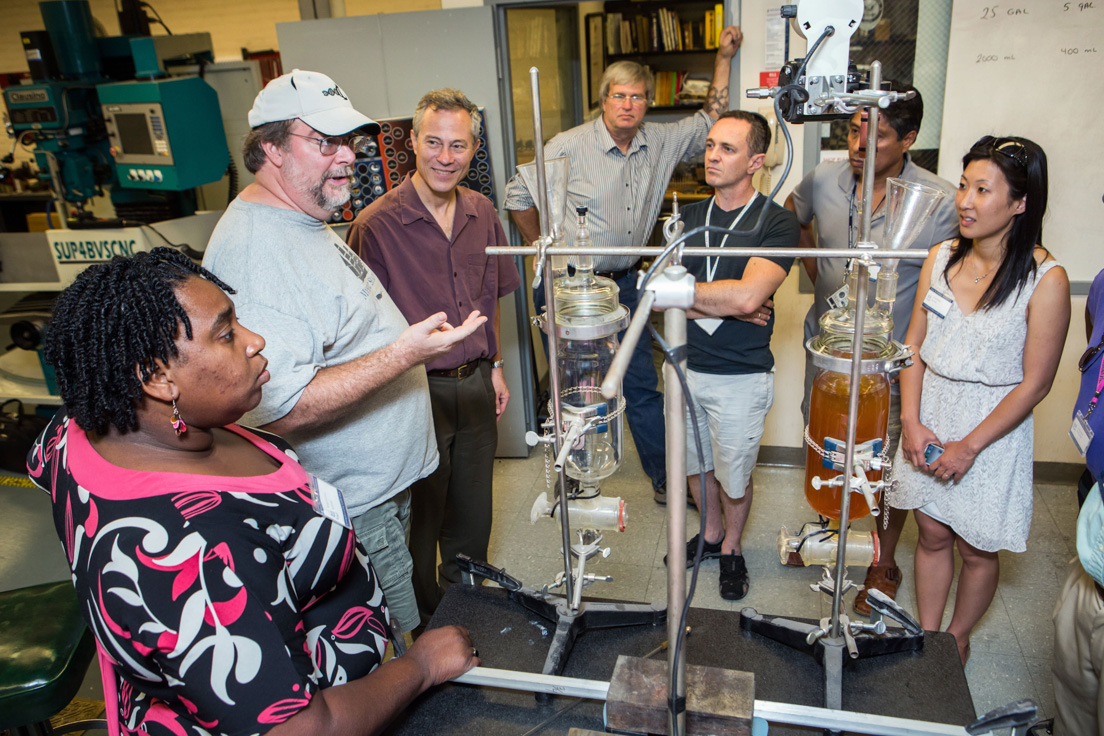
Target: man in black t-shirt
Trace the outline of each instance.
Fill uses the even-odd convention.
[[[699,508],[706,503],[707,517],[703,558],[720,558],[720,596],[737,601],[747,594],[749,579],[741,548],[741,538],[752,500],[751,473],[755,465],[766,416],[773,402],[773,358],[769,346],[773,325],[773,312],[763,306],[785,279],[794,258],[709,256],[684,258],[684,264],[697,280],[694,306],[688,313],[688,383],[702,442],[705,465],[701,468],[688,419],[687,484]],[[752,184],[752,175],[762,167],[771,134],[766,120],[758,114],[732,110],[722,115],[708,135],[705,154],[706,182],[715,188],[714,197],[683,209],[687,230],[706,224],[731,229],[732,233],[705,233],[687,242],[689,246],[797,248],[800,229],[794,214],[757,193]],[[697,535],[688,544],[688,560],[692,560],[698,541]],[[761,228],[754,234],[740,234],[754,229],[766,205]],[[704,490],[699,487],[699,473],[704,471]]]

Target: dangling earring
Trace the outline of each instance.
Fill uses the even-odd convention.
[[[172,399],[173,412],[170,421],[172,426],[175,431],[177,436],[179,436],[186,432],[187,428],[186,424],[182,418],[176,404],[175,399]]]

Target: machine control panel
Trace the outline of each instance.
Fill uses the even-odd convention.
[[[123,170],[127,179],[132,182],[139,182],[160,183],[164,181],[163,172],[159,169],[127,168]]]
[[[111,103],[103,105],[103,111],[111,153],[119,167],[131,181],[156,181],[153,177],[156,172],[142,167],[151,165],[164,166],[174,166],[173,154],[163,112],[160,103]]]

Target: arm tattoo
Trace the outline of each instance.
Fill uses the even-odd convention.
[[[707,114],[718,116],[728,110],[729,106],[729,89],[727,86],[719,89],[711,85],[708,91],[704,109]]]

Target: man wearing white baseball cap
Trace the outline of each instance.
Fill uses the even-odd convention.
[[[349,199],[355,154],[380,127],[353,107],[344,91],[327,75],[298,69],[272,80],[258,95],[248,117],[252,129],[243,142],[244,163],[256,177],[229,206],[212,235],[203,264],[237,290],[232,297],[240,323],[264,336],[271,378],[257,407],[243,421],[283,435],[293,444],[303,466],[318,478],[314,491],[321,513],[340,513],[342,503],[380,578],[392,618],[407,632],[420,623],[411,582],[412,562],[404,540],[409,525],[410,485],[436,469],[438,459],[424,363],[445,354],[487,320],[477,312],[454,328],[441,312],[411,327],[371,271],[325,223]]]

